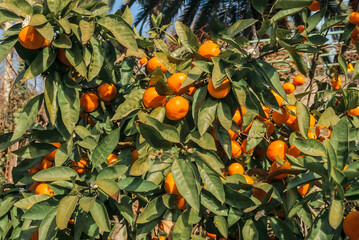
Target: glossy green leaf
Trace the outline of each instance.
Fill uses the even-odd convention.
[[[58,149],[56,147],[50,144],[44,143],[31,143],[15,151],[13,151],[13,153],[23,158],[34,159],[32,158],[37,158],[43,156],[44,156],[49,153],[50,153],[56,149]]]
[[[193,31],[181,22],[177,21],[175,23],[175,29],[178,36],[182,44],[190,51],[194,52],[198,51],[199,45],[196,35],[192,32]]]
[[[267,127],[265,123],[261,121],[258,120],[254,120],[254,121],[251,128],[250,127],[249,133],[247,139],[246,149],[248,149],[248,151],[255,148],[264,138],[266,133]]]
[[[138,47],[135,38],[134,33],[131,27],[124,19],[119,16],[115,15],[109,15],[104,17],[97,21],[98,25],[99,24],[110,31],[115,37],[118,42],[124,46],[132,50],[137,52],[138,51]]]
[[[15,127],[14,133],[10,141],[16,140],[17,139],[21,137],[30,127],[34,122],[41,107],[43,99],[43,94],[40,94],[31,99],[26,105],[17,122],[17,124]]]
[[[146,90],[140,89],[132,92],[128,95],[126,99],[123,103],[119,105],[114,115],[111,120],[119,120],[125,117],[132,112],[139,108],[142,100],[143,95],[145,91]]]
[[[70,180],[78,176],[77,172],[71,168],[67,167],[57,166],[58,167],[54,167],[46,169],[45,169],[35,174],[32,178],[36,181],[45,182],[49,181],[64,180]]]
[[[118,195],[120,191],[120,187],[117,185],[115,181],[107,179],[98,179],[100,180],[96,180],[95,182],[101,190],[102,190],[111,197],[113,198],[117,198],[117,194]]]
[[[310,126],[310,115],[308,110],[306,106],[302,103],[298,101],[296,104],[296,108],[297,120],[300,132],[305,139],[307,139],[308,133]]]
[[[0,5],[1,8],[9,10],[25,18],[28,14],[29,15],[31,16],[33,12],[32,6],[25,0],[5,0],[1,2]]]
[[[181,159],[176,159],[173,163],[171,171],[176,185],[180,194],[184,197],[190,206],[196,210],[199,211],[200,206],[199,195],[197,186],[196,181],[197,183],[196,177],[191,165],[188,161],[189,160]]]
[[[336,167],[340,169],[343,169],[347,161],[347,160],[349,153],[349,125],[348,121],[346,117],[343,117],[333,128],[333,129],[330,140],[335,150],[337,157],[337,162]]]
[[[43,221],[41,223],[38,230],[39,238],[39,240],[45,240],[50,238],[55,231],[56,229],[57,223],[56,225],[57,208],[52,208],[45,217]]]
[[[148,203],[141,213],[138,217],[136,223],[141,224],[143,224],[151,221],[157,218],[158,218],[165,212],[166,208],[162,200],[162,196],[159,196]]]
[[[233,37],[244,30],[252,25],[258,21],[259,20],[253,19],[241,19],[228,28],[227,33],[229,36]]]
[[[206,132],[214,120],[216,116],[217,107],[219,102],[210,98],[207,98],[204,103],[201,107],[198,116],[198,125],[198,129],[201,136]]]
[[[121,190],[129,191],[130,192],[146,192],[154,190],[158,188],[159,186],[154,183],[153,182],[144,180],[140,178],[132,177],[128,177],[118,182],[118,186],[119,186]]]
[[[117,145],[119,141],[120,135],[120,128],[118,128],[114,130],[108,135],[97,145],[92,154],[91,160],[94,168],[95,167],[96,167],[107,161],[107,157],[111,154]]]
[[[110,232],[110,224],[109,217],[108,213],[104,204],[98,201],[95,201],[90,211],[91,215],[96,223],[100,229],[106,232]]]
[[[61,230],[66,228],[70,219],[71,216],[77,205],[79,199],[78,196],[72,196],[70,195],[63,198],[62,198],[58,206],[56,217],[56,223],[57,227]]]
[[[194,131],[196,132],[191,132],[187,137],[185,143],[192,142],[199,146],[203,149],[211,150],[216,151],[217,148],[216,147],[214,138],[208,133],[206,132],[205,134],[201,136],[198,131]]]
[[[294,141],[294,145],[302,152],[309,155],[314,156],[325,156],[326,151],[325,148],[322,143],[314,139],[297,139]]]

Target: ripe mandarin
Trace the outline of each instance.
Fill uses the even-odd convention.
[[[206,42],[202,44],[199,48],[198,53],[202,56],[208,59],[211,59],[211,57],[215,57],[219,55],[221,51],[219,47],[216,43],[214,43],[211,41],[206,41]]]
[[[97,92],[100,99],[105,102],[109,102],[115,98],[117,93],[117,89],[115,85],[111,83],[112,84],[104,83],[97,88]]]
[[[232,156],[232,158],[237,158],[241,156],[242,152],[241,145],[237,142],[233,140],[231,140]]]
[[[178,190],[174,181],[174,179],[171,171],[167,176],[164,183],[164,188],[166,192],[171,194],[175,194],[180,197],[181,197],[181,196]]]
[[[162,106],[164,106],[166,102],[166,96],[162,96],[158,94],[155,88],[156,87],[149,87],[145,92],[143,96],[143,101],[144,105],[148,108],[156,108]]]
[[[171,120],[178,120],[183,118],[187,115],[189,108],[189,104],[187,100],[183,97],[181,96],[177,96],[172,98],[166,103],[165,108],[165,113],[167,118]]]
[[[304,84],[305,83],[305,79],[304,76],[300,75],[296,76],[293,80],[293,84],[296,86],[300,86]]]
[[[240,174],[244,174],[244,170],[243,166],[239,163],[235,162],[236,163],[232,163],[228,168],[228,173],[229,175]]]
[[[268,146],[266,154],[269,160],[273,162],[275,162],[277,156],[282,159],[285,160],[286,158],[286,154],[288,151],[288,147],[286,143],[280,140],[277,140],[273,142]]]
[[[295,85],[291,83],[287,82],[283,84],[283,87],[286,93],[289,94],[294,92],[295,90]]]
[[[148,72],[152,74],[157,67],[159,67],[163,73],[167,72],[167,70],[164,66],[159,60],[157,57],[154,57],[150,59],[147,64],[147,68]]]
[[[29,49],[38,49],[42,47],[44,43],[45,39],[36,29],[34,26],[26,26],[19,32],[18,37],[20,43],[24,48]]]
[[[37,195],[46,194],[52,196],[54,196],[54,192],[53,191],[48,185],[49,184],[44,183],[40,183],[36,188],[35,190],[35,194]]]
[[[172,89],[173,89],[173,93],[176,95],[182,95],[186,93],[189,90],[190,86],[188,86],[184,88],[181,89],[181,86],[182,84],[185,80],[187,76],[186,74],[182,73],[175,73],[169,77],[167,81],[167,85]]]
[[[224,98],[227,96],[231,89],[231,84],[228,78],[227,78],[223,80],[222,84],[218,87],[216,88],[214,87],[212,79],[209,82],[207,86],[208,91],[211,96],[218,99]]]
[[[86,113],[87,112],[91,112],[95,111],[98,107],[99,103],[98,102],[98,97],[95,93],[89,92],[82,94],[80,98],[80,105]]]

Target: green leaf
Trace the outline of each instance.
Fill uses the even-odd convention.
[[[98,187],[111,197],[114,198],[116,198],[120,191],[120,187],[117,185],[115,181],[107,179],[100,179],[95,181],[96,185],[98,185]]]
[[[198,121],[199,112],[206,99],[207,91],[207,87],[200,87],[195,93],[193,98],[194,98],[193,102],[192,103],[192,114],[194,122],[197,127],[199,126]]]
[[[100,229],[106,232],[110,232],[110,223],[108,213],[104,204],[96,200],[93,205],[90,211],[91,215],[96,223]]]
[[[211,98],[207,98],[204,103],[201,107],[198,116],[198,129],[201,136],[206,132],[214,120],[216,116],[217,107],[218,105],[218,101],[214,100]]]
[[[214,224],[221,234],[222,235],[226,238],[228,237],[228,224],[225,218],[221,216],[215,216],[214,219]]]
[[[86,212],[90,212],[91,209],[96,200],[96,196],[92,197],[82,197],[79,202],[80,207]]]
[[[227,32],[225,33],[231,37],[233,37],[244,30],[257,22],[259,20],[253,19],[241,19],[228,28]]]
[[[114,180],[122,176],[127,172],[128,168],[128,166],[124,165],[113,165],[111,166],[110,166],[101,170],[97,176],[96,180],[105,179],[109,179]]]
[[[66,228],[68,224],[68,222],[77,205],[79,199],[78,196],[70,196],[70,195],[63,198],[62,198],[58,206],[56,217],[56,224],[59,229],[62,230]]]
[[[217,129],[216,135],[218,138],[220,144],[224,150],[228,158],[231,159],[232,154],[231,139],[228,131],[221,126]]]
[[[58,85],[60,81],[60,75],[57,71],[53,71],[46,77],[44,94],[45,104],[50,120],[50,122],[54,125],[56,120],[57,112],[58,109],[57,100]]]
[[[340,119],[336,114],[333,108],[331,107],[329,107],[322,113],[316,125],[319,126],[328,126],[326,127],[335,126],[340,120]]]
[[[343,73],[344,73],[345,77],[347,77],[347,64],[345,59],[342,54],[339,54],[338,57],[338,62]]]
[[[322,33],[324,31],[332,27],[333,27],[338,24],[345,20],[348,17],[346,16],[336,16],[334,17],[333,17],[325,21],[321,28],[320,32]]]
[[[56,147],[50,144],[42,143],[32,143],[12,152],[19,156],[26,159],[32,159],[44,156],[49,153],[50,153],[56,149],[58,149]]]
[[[0,12],[0,24],[2,24],[9,21],[18,21],[22,20],[22,18],[12,12],[8,11],[4,9],[1,9]]]
[[[92,54],[88,72],[88,81],[92,81],[95,77],[99,75],[101,69],[104,61],[103,51],[100,45],[100,43],[97,39],[93,37],[90,41],[93,50]]]
[[[210,151],[202,151],[196,150],[192,155],[192,156],[196,162],[199,161],[201,161],[205,163],[213,170],[220,175],[222,175],[221,167],[222,168],[224,168],[224,165],[216,154]]]
[[[217,114],[219,121],[223,127],[227,130],[228,130],[231,128],[232,124],[232,118],[231,111],[229,106],[223,102],[219,102],[219,104],[217,110]]]
[[[73,138],[69,138],[71,139],[61,145],[59,149],[56,151],[54,164],[56,165],[54,166],[60,166],[68,159],[72,152],[73,148]]]
[[[334,229],[337,229],[340,225],[343,219],[344,209],[344,205],[343,201],[335,199],[332,195],[331,203],[329,211],[329,222],[330,226]]]
[[[25,18],[28,14],[29,15],[31,16],[33,12],[32,7],[26,0],[5,0],[0,3],[0,7],[11,11]]]
[[[34,195],[27,197],[24,198],[14,204],[15,207],[26,210],[30,209],[34,204],[44,201],[48,200],[51,196],[43,194],[41,195]]]
[[[10,141],[16,140],[17,139],[21,137],[30,127],[35,121],[38,113],[41,107],[43,100],[43,94],[40,94],[31,99],[26,105],[24,109],[19,118],[15,127],[14,133]]]
[[[131,192],[145,192],[152,191],[156,189],[158,189],[159,186],[154,183],[153,182],[144,180],[140,178],[132,177],[128,177],[118,182],[118,184],[121,190],[123,190]]]
[[[302,152],[309,155],[314,156],[325,156],[326,152],[324,145],[320,142],[314,139],[295,139],[294,143],[293,144]]]
[[[164,139],[170,142],[177,143],[181,142],[180,141],[180,136],[177,130],[174,126],[168,124],[164,124],[159,121],[156,119],[147,115],[146,116],[147,124],[151,126],[157,130],[163,138]]]
[[[70,34],[71,32],[71,27],[70,22],[66,19],[68,18],[62,18],[58,20],[58,22],[66,34]],[[62,35],[63,34],[59,35],[62,36]],[[49,1],[48,2],[49,4]]]
[[[214,139],[209,133],[203,133],[205,134],[201,136],[198,131],[194,131],[196,132],[191,132],[187,137],[185,143],[192,142],[199,146],[203,149],[211,150],[215,151],[217,150]]]
[[[40,52],[38,54],[26,71],[23,78],[23,81],[34,78],[45,71],[52,65],[56,58],[56,54],[52,48],[45,48]]]
[[[38,26],[36,27],[37,31],[49,42],[52,42],[54,38],[55,33],[54,30],[53,26],[48,22],[48,23],[44,24],[46,25]]]
[[[246,146],[247,151],[251,151],[250,150],[255,148],[264,138],[266,133],[267,128],[265,123],[261,121],[257,120],[254,120],[254,121],[248,135],[247,140],[248,140]]]
[[[260,239],[258,231],[256,228],[254,223],[253,220],[250,219],[246,221],[243,227],[242,232],[243,240],[258,240]]]
[[[172,56],[162,52],[155,52],[155,55],[164,66],[170,73],[175,73],[177,69],[177,65],[183,61],[183,60],[173,57]]]
[[[308,25],[305,30],[302,34],[304,37],[304,35],[308,35],[311,31],[317,27],[319,23],[323,18],[325,14],[326,10],[327,9],[323,9],[319,11],[310,16],[307,20],[307,25]]]
[[[284,222],[278,218],[272,217],[270,217],[270,225],[272,228],[275,235],[276,236],[280,239],[296,239],[296,236],[291,229],[287,226],[285,222]]]
[[[44,15],[40,14],[34,14],[31,18],[29,24],[31,26],[37,26],[42,25],[48,22],[47,18]]]
[[[52,209],[53,207],[47,202],[42,202],[34,205],[21,216],[23,219],[34,220],[43,220],[46,216]]]
[[[122,119],[132,112],[138,109],[142,100],[143,95],[145,91],[144,89],[140,89],[132,92],[127,96],[125,101],[121,104],[118,107],[114,115],[111,120],[113,121]]]
[[[289,9],[301,7],[303,8],[308,6],[314,1],[310,0],[299,0],[295,1],[291,0],[280,0],[275,4],[275,8],[278,8]]]
[[[32,178],[36,181],[45,182],[49,181],[64,180],[70,180],[73,178],[78,177],[78,175],[76,171],[71,168],[67,167],[57,166],[51,168],[45,169],[35,174]]]
[[[39,240],[43,240],[50,239],[51,235],[55,232],[57,224],[56,225],[56,220],[57,212],[58,208],[52,208],[54,209],[50,210],[41,223],[38,230],[39,238]]]
[[[226,75],[224,62],[221,57],[212,57],[212,60],[214,65],[212,73],[212,79],[214,87],[217,88],[221,85],[224,80],[225,75]]]
[[[134,34],[134,33],[131,27],[124,19],[119,16],[115,15],[108,15],[104,17],[97,21],[97,23],[109,30],[115,37],[118,42],[124,46],[132,50],[137,52],[138,48]]]
[[[265,78],[267,82],[270,86],[273,89],[283,98],[286,100],[286,94],[284,90],[280,81],[279,75],[275,68],[266,62],[262,60],[257,60],[256,63],[256,65],[254,65],[256,71],[260,72],[261,75]]]
[[[240,210],[242,210],[246,209],[255,205],[253,201],[248,197],[232,189],[225,184],[224,187],[226,195],[226,204],[230,205],[230,206]]]
[[[251,0],[251,4],[256,11],[257,11],[261,14],[263,14],[268,3],[268,0],[263,0],[259,1],[255,0]]]
[[[64,0],[60,1],[54,0],[48,0],[47,3],[48,6],[50,11],[54,13],[56,15],[66,7],[70,1],[71,0]]]
[[[204,189],[202,189],[201,194],[201,204],[206,208],[215,214],[221,216],[227,216],[228,214],[228,210],[225,204],[221,203],[215,196],[208,191]]]
[[[122,18],[130,25],[132,25],[133,19],[133,17],[131,13],[130,8],[127,6],[129,5],[127,5],[124,12],[123,11]]]
[[[54,40],[52,44],[54,47],[67,49],[71,49],[73,44],[72,43],[71,39],[64,33],[62,33],[59,37]]]
[[[16,37],[10,37],[3,40],[0,45],[0,62],[2,62],[11,50],[14,47],[18,40],[18,39],[17,35]]]
[[[200,67],[196,66],[189,71],[186,78],[184,82],[182,83],[181,88],[184,88],[192,84],[200,78],[203,72],[203,71]],[[195,63],[197,62],[196,60]]]
[[[199,160],[196,161],[198,169],[199,172],[203,182],[206,186],[209,191],[223,204],[225,201],[225,194],[222,181],[220,178],[220,175],[213,170],[203,161],[197,161]]]
[[[343,169],[345,165],[349,155],[349,125],[348,121],[346,117],[343,117],[333,128],[333,129],[330,140],[334,148],[337,155],[337,163],[336,167],[340,169]]]
[[[298,174],[294,179],[289,182],[286,188],[286,190],[288,190],[301,185],[308,182],[321,178],[321,176],[315,173],[311,172],[305,172],[307,173]]]
[[[307,70],[306,65],[302,57],[298,52],[299,51],[292,50],[288,50],[289,54],[290,54],[291,58],[296,66],[298,71],[304,75],[305,76],[307,76]]]
[[[61,111],[61,117],[62,121],[66,128],[69,133],[72,133],[76,123],[77,123],[79,117],[80,111],[80,103],[79,94],[77,90],[73,88],[68,87],[63,81],[61,84],[59,84],[57,95],[58,105]]]
[[[95,22],[93,21],[89,21],[81,20],[79,23],[79,25],[81,33],[81,40],[83,44],[86,43],[93,37],[95,29]]]
[[[120,137],[120,128],[118,128],[114,130],[101,141],[96,147],[93,152],[91,156],[91,161],[93,165],[93,169],[94,168],[100,165],[104,162],[107,161],[107,157],[111,154],[117,145],[119,141]]]
[[[184,211],[178,218],[173,229],[173,238],[176,239],[190,239],[191,232],[192,228],[192,224],[189,223],[189,217],[190,211]]]
[[[166,210],[166,206],[164,204],[162,200],[162,196],[159,196],[148,203],[141,213],[138,217],[136,223],[140,224],[144,224],[151,221],[156,219],[157,218],[161,217]]]
[[[298,101],[296,104],[297,121],[298,123],[299,129],[302,135],[305,139],[307,139],[308,133],[310,126],[310,115],[308,110],[304,104]]]
[[[309,240],[324,239],[328,239],[328,237],[332,235],[333,231],[333,228],[330,226],[328,218],[329,218],[329,213],[327,209],[325,209],[320,212],[320,213],[315,219],[312,225],[309,230],[309,232],[307,238]]]
[[[290,8],[292,9],[281,10],[274,15],[271,19],[271,22],[274,23],[290,15],[293,15],[298,12],[302,10],[302,8]]]
[[[0,206],[0,217],[3,217],[13,206],[16,201],[18,196],[17,195],[9,194],[3,198],[1,199]]]
[[[175,23],[175,29],[178,36],[181,42],[187,50],[191,51],[192,52],[197,52],[199,47],[199,44],[196,35],[192,32],[193,31],[181,22],[177,21]]]
[[[328,40],[329,42],[329,39],[323,36],[318,34],[319,35],[313,35],[308,37],[308,40],[312,43],[316,45],[320,45],[326,43]]]
[[[199,211],[200,207],[200,204],[199,195],[196,182],[197,182],[195,174],[193,169],[192,168],[191,163],[188,162],[188,160],[182,159],[176,159],[173,163],[171,171],[176,185],[180,194],[184,197],[190,206],[195,210]]]

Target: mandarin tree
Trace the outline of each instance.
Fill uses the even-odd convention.
[[[172,35],[167,30],[170,25],[161,25],[162,13],[151,17],[151,28],[144,37],[132,25],[133,17],[128,8],[108,15],[108,6],[103,1],[47,0],[36,3],[24,0],[5,0],[0,3],[0,22],[12,21],[17,23],[4,33],[0,45],[0,61],[14,48],[26,66],[15,79],[14,84],[38,77],[44,78],[44,92],[28,100],[13,132],[0,135],[0,148],[7,148],[18,142],[19,148],[11,153],[18,156],[18,163],[12,172],[13,180],[0,188],[0,234],[3,239],[289,239],[356,239],[358,235],[357,213],[359,196],[359,109],[358,84],[354,82],[359,76],[359,63],[348,73],[345,51],[359,46],[356,16],[331,16],[327,6],[329,1],[299,1],[279,0],[272,4],[267,1],[250,1],[252,10],[259,14],[261,20],[243,19],[229,26],[216,21],[209,26],[210,32],[200,39],[182,22],[175,22]],[[330,29],[343,27],[337,60],[340,67],[330,67],[321,57],[331,43],[328,36]],[[285,73],[266,60],[268,56],[279,52],[287,54],[291,71]],[[301,17],[302,25],[283,29],[281,19]],[[250,42],[242,33],[259,26],[255,41]],[[38,122],[38,112],[45,112],[48,122]],[[260,40],[270,36],[268,43]]]

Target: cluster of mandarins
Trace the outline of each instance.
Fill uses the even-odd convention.
[[[351,35],[351,42],[354,46],[357,40],[359,40],[359,31],[358,27],[359,23],[359,12],[352,12],[349,17],[350,24],[351,23],[355,25],[356,25]]]
[[[165,113],[167,118],[174,121],[182,119],[187,115],[189,108],[189,104],[186,98],[181,95],[185,95],[193,96],[197,89],[193,84],[182,88],[181,87],[187,76],[185,73],[175,73],[167,79],[167,84],[173,91],[174,96],[167,103],[167,97],[159,95],[155,88],[156,87],[151,87],[146,90],[143,96],[143,102],[146,108],[155,108],[165,106]],[[218,45],[211,41],[207,41],[199,47],[198,53],[202,56],[210,60],[211,58],[219,55],[221,51]],[[230,92],[230,83],[228,79],[225,79],[220,87],[215,89],[211,80],[209,81],[208,90],[211,95],[216,98],[223,98]],[[156,68],[159,67],[164,74],[167,70],[157,57],[154,57],[149,60],[145,57],[140,60],[140,65],[143,66],[147,63],[146,67],[149,73],[153,73]]]

